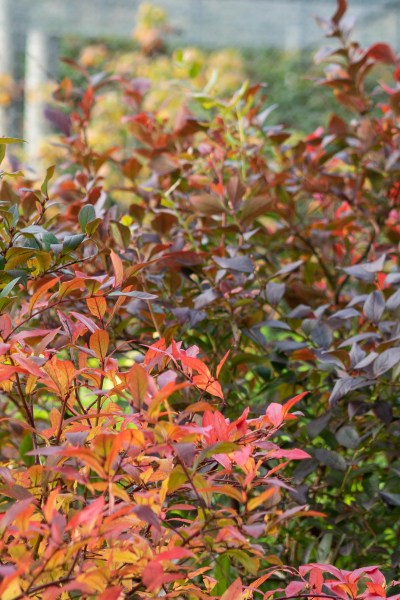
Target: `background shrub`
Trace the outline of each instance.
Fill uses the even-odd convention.
[[[1,191],[0,387],[3,413],[1,464],[2,540],[1,597],[10,600],[28,597],[136,597],[251,598],[256,593],[293,596],[328,593],[335,598],[383,596],[398,567],[399,474],[398,333],[399,282],[398,259],[398,73],[396,56],[385,43],[362,49],[348,39],[340,25],[346,2],[341,2],[327,29],[339,46],[324,54],[328,64],[325,82],[346,110],[306,137],[270,123],[262,85],[243,84],[231,97],[218,99],[206,90],[187,92],[172,118],[147,106],[150,83],[126,74],[106,75],[75,64],[80,77],[64,79],[54,95],[60,105],[48,113],[61,132],[62,161],[38,184],[19,173],[5,173]],[[110,98],[121,107],[121,120],[107,146],[96,144],[97,121]],[[393,70],[393,83],[377,96],[364,90],[365,77],[379,62]],[[3,138],[3,149],[17,140]]]

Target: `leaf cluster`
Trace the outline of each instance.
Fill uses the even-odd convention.
[[[337,46],[319,56],[329,63],[322,84],[354,114],[350,120],[332,114],[328,127],[300,138],[283,127],[269,125],[262,85],[244,84],[231,98],[215,98],[207,89],[192,94],[172,119],[143,107],[150,86],[141,79],[93,73],[76,63],[81,84],[65,79],[54,94],[63,109],[52,109],[53,122],[59,123],[63,160],[38,183],[19,173],[5,173],[1,189],[0,289],[1,517],[0,596],[6,600],[29,598],[174,598],[331,597],[337,599],[386,597],[399,565],[396,524],[399,519],[399,306],[399,75],[396,55],[383,43],[363,49],[351,40],[343,20],[347,2],[341,0],[332,19],[322,24]],[[113,93],[125,110],[119,126],[126,143],[99,149],[92,141],[98,99]],[[382,88],[385,103],[364,89],[365,77],[381,62],[392,68],[394,84]],[[17,140],[3,139],[4,146]]]

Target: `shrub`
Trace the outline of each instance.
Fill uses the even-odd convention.
[[[341,21],[347,4],[342,0],[327,27],[340,46],[324,56],[330,61],[325,83],[355,116],[348,120],[333,114],[326,132],[321,128],[302,139],[281,127],[269,126],[262,86],[245,84],[228,100],[195,93],[171,121],[143,108],[148,88],[144,81],[82,72],[80,88],[65,79],[55,94],[64,111],[52,109],[52,118],[59,126],[65,154],[53,184],[54,167],[39,185],[20,174],[6,173],[2,186],[1,291],[0,295],[2,438],[2,599],[15,600],[26,597],[148,598],[165,597],[236,599],[272,595],[371,599],[389,594],[399,561],[393,524],[399,516],[398,337],[397,203],[398,153],[397,68],[392,89],[384,85],[384,103],[364,91],[364,78],[377,62],[397,66],[397,58],[385,43],[363,50],[349,40]],[[124,144],[100,150],[90,142],[97,98],[110,92],[125,102]],[[114,202],[123,196],[125,209]]]

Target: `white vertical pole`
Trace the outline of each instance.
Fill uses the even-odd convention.
[[[44,115],[45,108],[50,99],[50,88],[49,83],[51,79],[51,70],[54,63],[55,55],[55,49],[53,40],[44,31],[36,29],[28,30],[26,46],[25,81],[24,133],[24,138],[27,142],[27,147],[28,159],[35,161],[42,139],[50,130],[49,125]]]
[[[7,103],[7,96],[14,81],[16,68],[15,61],[15,40],[13,35],[12,18],[12,0],[0,0],[0,93],[1,97],[0,108],[0,136],[15,136],[19,134],[15,129],[15,116],[11,98],[11,103]]]

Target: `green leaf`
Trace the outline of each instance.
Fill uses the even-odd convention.
[[[214,572],[214,576],[218,583],[213,587],[212,592],[212,596],[219,596],[224,593],[229,586],[231,582],[232,578],[231,574],[232,566],[231,562],[227,554],[225,554],[216,558],[216,566]]]
[[[59,243],[55,235],[50,232],[47,232],[42,235],[42,242],[44,249],[48,251],[51,250],[51,246],[54,245],[58,245]]]
[[[35,457],[26,454],[32,450],[33,450],[33,445],[32,436],[30,433],[26,433],[19,444],[19,453],[20,457],[27,466],[32,466],[35,462]]]
[[[113,221],[111,224],[111,229],[112,235],[115,240],[119,246],[124,246],[122,247],[128,248],[131,240],[131,233],[129,227],[126,226],[119,222]]]
[[[216,454],[228,454],[237,450],[238,449],[238,445],[232,442],[227,442],[219,442],[205,448],[200,452],[195,462],[194,467],[195,469],[206,458],[212,457]]]
[[[103,220],[99,218],[95,218],[94,220],[89,222],[86,226],[85,231],[88,236],[89,236],[93,235],[99,226],[102,221]]]
[[[80,210],[78,218],[81,229],[84,234],[85,234],[87,225],[93,221],[96,217],[95,210],[92,204],[87,204]]]
[[[20,232],[24,235],[33,235],[47,233],[47,231],[45,228],[38,225],[30,225],[20,230]]]
[[[253,556],[251,556],[243,550],[237,549],[227,550],[227,556],[231,557],[242,565],[247,571],[253,575],[255,575],[258,573],[259,565],[259,561]]]
[[[0,137],[0,144],[7,144],[22,143],[26,143],[26,141],[20,138],[6,137]]]
[[[6,225],[6,229],[9,231],[13,225],[13,215],[11,211],[12,210],[0,210],[0,216],[3,218]]]
[[[332,545],[333,539],[333,533],[325,533],[322,538],[318,546],[317,553],[317,560],[320,564],[328,561]]]
[[[24,286],[26,287],[28,280],[27,276],[27,272],[25,270],[17,268],[13,269],[8,269],[8,265],[5,266],[7,266],[7,270],[5,272],[9,277],[18,278],[20,279],[20,283]]]
[[[46,176],[42,184],[41,189],[42,193],[46,196],[48,195],[48,182],[50,181],[54,174],[55,169],[55,165],[52,165],[47,169]]]
[[[14,287],[18,282],[20,279],[20,277],[17,277],[8,283],[3,289],[0,294],[0,298],[8,298],[9,293],[11,292]]]
[[[185,473],[180,465],[177,465],[170,474],[168,480],[168,490],[171,494],[178,489],[181,485],[187,481],[187,477]]]
[[[63,251],[65,252],[69,252],[74,250],[82,243],[85,238],[85,234],[76,234],[74,235],[66,236],[63,241]]]

